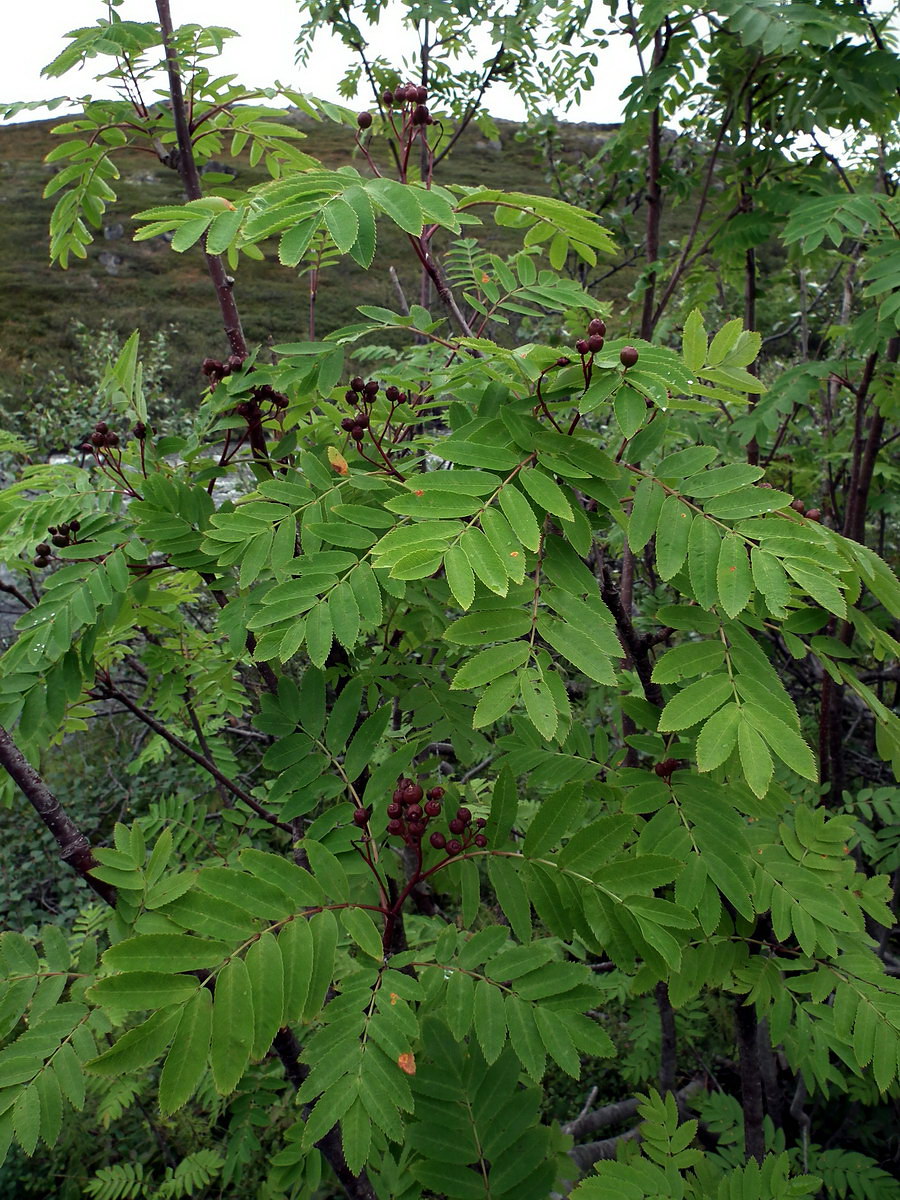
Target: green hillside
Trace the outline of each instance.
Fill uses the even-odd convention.
[[[132,213],[154,205],[181,201],[178,177],[150,154],[138,152],[120,154],[119,200],[108,212],[85,261],[76,261],[67,272],[48,265],[47,224],[54,200],[42,200],[43,189],[57,166],[42,162],[54,143],[51,131],[56,122],[36,122],[0,127],[0,297],[0,399],[8,412],[27,407],[30,394],[39,396],[51,370],[73,371],[75,321],[93,327],[103,313],[123,335],[140,326],[146,337],[161,329],[174,328],[169,348],[172,370],[167,389],[179,399],[194,394],[203,381],[198,368],[203,357],[222,353],[223,341],[217,310],[199,251],[176,255],[162,238],[134,244]],[[322,334],[353,319],[354,305],[365,302],[397,306],[397,294],[387,268],[393,264],[411,300],[418,300],[418,275],[402,233],[385,228],[375,271],[366,273],[352,263],[321,273],[317,303],[317,333]],[[264,262],[242,261],[236,287],[246,333],[252,345],[306,337],[309,301],[308,281],[284,271],[272,257]],[[445,178],[464,184],[495,184],[510,189],[545,192],[549,190],[532,143],[515,138],[519,125],[500,121],[498,142],[489,142],[473,127],[460,141],[443,169]],[[346,129],[305,121],[305,150],[330,166],[342,165],[352,150],[352,136]],[[610,126],[571,125],[563,128],[569,157],[593,153]],[[605,298],[623,300],[634,276],[625,270],[614,276]],[[267,179],[262,167],[253,168],[239,162],[236,185],[247,186]],[[486,224],[481,240],[492,249],[505,249],[504,231]]]

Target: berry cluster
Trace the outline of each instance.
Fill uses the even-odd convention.
[[[236,354],[232,354],[224,362],[209,357],[204,359],[201,365],[201,372],[210,379],[211,386],[213,390],[219,382],[233,372],[239,370],[243,363],[243,356]]]
[[[370,411],[380,391],[379,384],[374,380],[365,381],[358,375],[351,380],[350,389],[345,394],[345,400],[357,408],[353,416],[345,418],[341,421],[341,428],[350,435],[358,445],[363,441],[366,431],[371,425]],[[395,386],[391,385],[385,389],[385,397],[393,405],[407,401],[407,396]]]
[[[799,499],[794,499],[791,504],[790,507],[799,514],[804,515],[808,519],[815,522],[820,522],[822,515],[820,509],[816,508],[807,509],[803,500]]]
[[[411,125],[421,126],[434,124],[434,120],[427,107],[428,92],[424,86],[408,83],[397,86],[392,92],[389,88],[381,94],[381,106],[388,111],[394,108],[405,109]],[[358,126],[364,130],[372,125],[372,113],[362,111],[357,118]]]
[[[110,429],[105,422],[99,420],[87,440],[80,447],[81,451],[85,453],[99,452],[110,448],[114,449],[119,447],[120,443],[119,435]]]
[[[35,548],[34,566],[38,568],[44,568],[48,566],[53,555],[53,547],[62,548],[78,542],[77,534],[80,529],[80,523],[76,518],[69,522],[56,526],[47,527],[52,545],[45,542],[39,543]]]
[[[400,777],[386,810],[388,819],[386,831],[389,835],[401,837],[406,845],[417,846],[421,844],[431,820],[441,816],[443,808],[442,802],[445,792],[441,786],[426,791],[412,779]],[[436,830],[430,834],[429,841],[433,848],[445,851],[449,857],[456,856],[472,845],[481,849],[487,845],[487,839],[481,831],[487,822],[482,818],[474,819],[469,809],[460,806],[448,824],[449,838],[445,833]],[[359,808],[354,811],[353,820],[360,828],[367,824],[371,815],[371,809]]]
[[[603,349],[606,330],[605,322],[599,318],[595,318],[590,321],[587,331],[587,336],[576,340],[575,348],[582,358],[599,352]]]
[[[660,778],[669,779],[674,772],[682,766],[681,760],[669,758],[654,765],[654,771]]]

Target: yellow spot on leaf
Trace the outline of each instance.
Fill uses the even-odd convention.
[[[414,1055],[410,1052],[405,1052],[398,1055],[397,1063],[401,1070],[409,1076],[416,1074],[416,1065]]]
[[[347,476],[349,469],[348,464],[346,459],[336,447],[330,446],[327,449],[327,456],[329,461],[335,472],[342,476]]]
[[[395,1006],[399,998],[398,994],[394,992],[391,992],[389,997],[391,1006]]]

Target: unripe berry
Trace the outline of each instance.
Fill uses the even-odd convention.
[[[487,845],[487,839],[485,835],[480,833],[475,835],[473,840],[475,845],[479,848],[485,848]]]
[[[449,823],[448,827],[450,832],[457,835],[462,834],[465,830],[466,826],[465,822],[457,818],[453,818]]]
[[[368,814],[365,808],[358,808],[353,811],[352,818],[356,825],[362,827],[366,825],[368,818]]]
[[[436,817],[440,815],[442,810],[441,804],[438,801],[430,800],[425,803],[424,810],[429,817]]]
[[[432,833],[429,840],[432,847],[436,849],[444,849],[447,843],[447,840],[444,834],[438,831]]]
[[[620,352],[620,361],[626,369],[634,366],[638,362],[639,356],[638,350],[633,346],[624,346]]]
[[[462,850],[462,846],[459,840],[453,838],[446,842],[446,850],[449,855],[454,856],[459,854]]]
[[[358,114],[357,119],[357,125],[361,130],[365,130],[372,126],[373,119],[372,114],[366,110]]]
[[[605,338],[606,330],[606,326],[604,321],[599,318],[595,318],[590,321],[588,328],[588,335],[598,335]]]

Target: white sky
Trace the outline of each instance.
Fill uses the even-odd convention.
[[[352,60],[337,38],[321,34],[311,63],[301,70],[294,65],[294,40],[301,20],[298,0],[171,0],[174,23],[218,24],[234,29],[242,36],[228,43],[221,61],[221,73],[237,73],[242,83],[264,86],[276,80],[325,99],[340,100],[335,84]],[[8,1],[4,20],[5,52],[0,85],[0,102],[42,99],[64,94],[79,95],[94,89],[89,68],[103,60],[90,60],[86,71],[50,81],[39,73],[63,48],[65,32],[93,24],[106,13],[101,0],[31,0],[31,4],[13,4]],[[622,109],[618,97],[629,81],[635,63],[623,37],[604,53],[596,74],[600,82],[579,108],[570,110],[566,119],[604,123],[620,120]],[[413,35],[403,36],[398,18],[386,18],[371,38],[372,53],[383,55],[399,67],[402,56],[415,48]],[[487,109],[496,117],[518,120],[524,116],[523,109],[507,89],[499,85],[488,90]],[[157,19],[153,0],[128,0],[117,10],[123,18],[144,21]],[[20,114],[17,120],[33,120],[49,114],[41,112]],[[476,49],[486,58],[491,48],[487,41]],[[361,107],[368,104],[369,96],[363,96]]]

